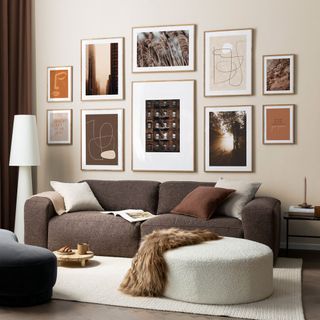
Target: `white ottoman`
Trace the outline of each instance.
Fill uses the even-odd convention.
[[[264,299],[271,295],[273,291],[273,257],[272,250],[267,246],[256,242],[243,239],[225,237],[217,241],[211,241],[196,245],[182,247],[166,252],[164,256],[168,267],[168,272],[167,285],[165,291],[164,296],[172,299],[195,303],[210,304],[234,304],[247,303]]]

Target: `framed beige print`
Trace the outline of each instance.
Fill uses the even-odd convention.
[[[123,75],[123,38],[107,38],[105,39],[82,40],[81,45],[81,84],[82,100],[120,100],[124,98]]]
[[[263,105],[263,144],[294,144],[294,105]]]
[[[48,102],[68,102],[72,101],[72,66],[67,66],[63,67],[48,67],[47,74],[47,98]]]
[[[81,110],[81,166],[82,170],[111,170],[118,171],[123,170],[123,109],[110,109],[106,110]]]
[[[64,145],[68,145],[72,144],[72,112],[71,108],[66,110],[47,110],[47,145],[56,145],[60,144]]]
[[[225,106],[221,107],[205,107],[205,171],[210,172],[210,171],[239,172],[248,172],[252,171],[252,106]]]
[[[163,81],[133,82],[132,87],[132,166],[133,171],[194,171],[194,80],[182,80],[180,81]]]
[[[135,27],[132,31],[132,58],[133,56],[132,67],[133,72],[165,72],[188,71],[193,71],[195,60],[194,56],[195,44],[195,25],[177,25],[174,26]]]
[[[288,55],[267,55],[263,56],[263,92],[265,95],[280,94],[293,94],[295,89],[294,86],[294,54]]]
[[[204,92],[205,96],[219,96],[242,95],[252,95],[252,37],[253,29],[243,29],[241,30],[232,30],[210,31],[205,32],[205,58],[204,56],[205,63],[204,67],[205,79],[205,88]]]

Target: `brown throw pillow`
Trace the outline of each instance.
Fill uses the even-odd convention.
[[[171,210],[171,213],[187,215],[207,220],[210,219],[214,212],[217,208],[229,195],[236,190],[220,188],[213,187],[199,186],[187,195],[175,208]]]

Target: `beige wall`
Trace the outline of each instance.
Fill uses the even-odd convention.
[[[289,204],[301,203],[303,194],[303,178],[307,175],[309,182],[309,201],[314,204],[320,204],[320,147],[319,134],[320,104],[320,43],[319,39],[320,23],[319,15],[320,5],[319,0],[223,0],[115,0],[34,0],[35,27],[34,46],[35,103],[38,119],[41,153],[41,162],[37,174],[37,190],[42,191],[48,189],[50,180],[75,181],[86,178],[97,179],[122,179],[189,180],[215,181],[220,177],[258,181],[263,183],[259,194],[277,197],[282,201],[284,211]],[[156,79],[196,79],[196,173],[141,173],[131,171],[131,80],[153,80]],[[254,92],[253,96],[205,98],[203,94],[203,43],[204,31],[234,28],[254,28],[254,59],[253,68]],[[254,173],[205,173],[203,163],[204,138],[203,113],[204,106],[237,105],[254,105],[253,147]],[[165,25],[168,24],[197,24],[196,49],[196,72],[149,74],[131,74],[131,28],[135,26]],[[125,108],[125,172],[85,172],[80,170],[80,108]],[[81,102],[80,97],[80,40],[101,37],[125,37],[125,100],[119,101]],[[262,96],[262,54],[296,54],[296,74],[297,92],[294,96]],[[296,104],[296,131],[297,143],[293,145],[262,145],[262,105],[275,103]],[[73,123],[73,146],[46,146],[46,110],[52,108],[72,108],[74,112]],[[73,65],[73,103],[46,103],[46,72],[48,66]],[[316,233],[320,234],[320,224],[308,223],[298,227],[300,232]]]

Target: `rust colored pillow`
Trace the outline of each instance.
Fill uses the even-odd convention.
[[[207,220],[211,218],[217,208],[229,195],[236,190],[220,188],[213,187],[199,186],[189,193],[183,199],[175,208],[171,210],[171,213],[187,215]]]

